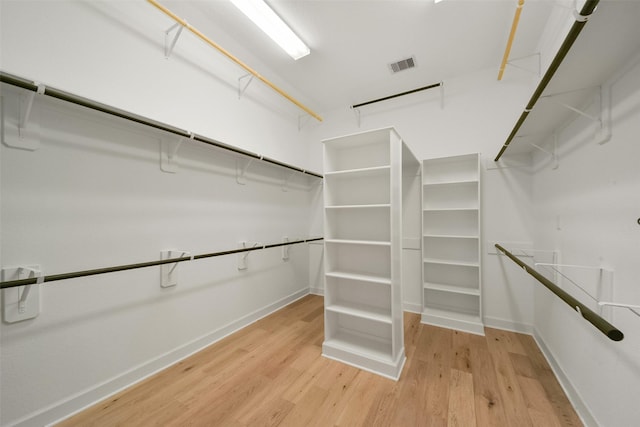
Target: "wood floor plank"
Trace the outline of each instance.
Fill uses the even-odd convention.
[[[188,358],[62,422],[60,426],[219,426],[230,427],[267,426],[414,427],[476,426],[480,427],[543,426],[575,427],[582,425],[532,337],[487,328],[487,337],[467,334],[420,323],[420,315],[404,313],[406,365],[398,382],[322,357],[321,350],[324,332],[323,297],[308,296],[223,339]]]
[[[486,338],[478,335],[473,335],[469,337],[470,342],[474,392],[475,411],[477,419],[477,425],[485,427],[499,427],[507,425],[505,417],[503,400],[500,391],[495,371],[494,363],[489,350]]]
[[[469,403],[474,401],[473,380],[473,374],[456,369],[451,369],[450,376],[449,398],[448,423],[448,427],[472,427],[476,426],[476,418],[474,405]]]

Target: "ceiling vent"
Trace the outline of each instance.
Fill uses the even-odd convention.
[[[392,73],[397,73],[404,70],[410,69],[415,67],[415,59],[412,55],[411,57],[392,63],[389,64],[390,70],[391,68]]]

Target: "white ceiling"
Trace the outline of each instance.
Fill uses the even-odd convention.
[[[518,0],[446,0],[437,4],[430,0],[267,0],[273,8],[311,48],[311,54],[297,61],[293,60],[282,51],[230,3],[225,0],[205,1],[167,1],[163,4],[266,77],[294,92],[313,110],[322,112],[402,92],[488,68],[495,68],[497,75]],[[535,53],[541,35],[555,2],[551,0],[526,0],[510,57],[517,58]],[[417,67],[394,75],[390,72],[388,64],[415,55]]]

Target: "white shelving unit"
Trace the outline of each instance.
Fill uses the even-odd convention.
[[[325,261],[325,340],[323,344],[323,355],[330,358],[397,380],[406,359],[404,350],[401,284],[403,228],[402,223],[403,183],[406,177],[415,177],[421,166],[393,128],[387,128],[324,141]]]
[[[481,282],[481,246],[480,171],[478,153],[459,156],[422,160],[422,219],[423,241],[423,303],[422,322],[472,333],[484,335],[484,328],[482,319]]]

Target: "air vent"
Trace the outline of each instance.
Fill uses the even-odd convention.
[[[413,56],[390,64],[389,65],[390,68],[393,74],[407,69],[414,68],[415,66],[415,59]]]

